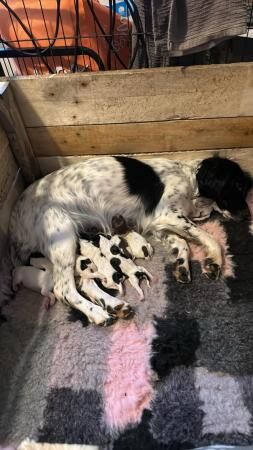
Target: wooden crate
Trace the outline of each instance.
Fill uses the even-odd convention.
[[[243,64],[199,66],[96,73],[87,73],[56,76],[18,78],[12,80],[1,96],[0,120],[7,133],[15,156],[23,170],[25,179],[29,182],[40,173],[36,165],[37,161],[43,174],[92,155],[117,154],[137,154],[140,158],[148,153],[155,157],[162,154],[171,159],[190,159],[206,157],[216,152],[234,159],[253,174],[253,63]],[[15,132],[8,130],[2,120],[3,105],[9,121],[14,126]]]

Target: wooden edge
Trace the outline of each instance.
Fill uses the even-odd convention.
[[[1,235],[0,244],[0,254],[1,254],[7,242],[8,238],[9,219],[10,219],[11,212],[18,198],[22,192],[24,188],[24,184],[20,168],[17,172],[14,180],[8,194],[0,210],[0,237]]]
[[[217,155],[233,159],[240,164],[243,169],[249,171],[253,176],[253,148],[235,148],[231,149],[221,149],[203,150],[193,151],[175,152],[171,152],[140,154],[133,154],[130,156],[142,159],[149,157],[156,158],[161,157],[174,160],[185,160],[187,161],[197,159],[203,159],[215,155]],[[39,163],[42,175],[45,175],[68,165],[78,163],[87,159],[96,157],[98,155],[87,155],[85,156],[67,156],[63,157],[59,156],[51,157],[41,157],[37,159]]]
[[[0,121],[2,126],[8,137],[12,152],[17,164],[22,170],[24,176],[24,180],[28,183],[30,183],[40,176],[39,167],[35,157],[28,137],[19,112],[13,95],[9,86],[8,86],[0,96]]]
[[[75,78],[86,77],[86,78],[90,77],[94,78],[105,77],[105,76],[118,78],[116,77],[124,76],[131,77],[132,74],[150,74],[158,72],[162,72],[166,73],[167,71],[178,73],[183,71],[192,72],[201,71],[205,71],[207,67],[211,70],[216,70],[221,68],[221,64],[210,64],[209,66],[203,65],[186,66],[169,67],[149,68],[125,70],[111,71],[99,72],[99,71],[90,73],[90,72],[85,73],[63,74],[59,75],[63,78]],[[35,79],[50,79],[60,76],[56,74],[51,74],[49,75],[27,75],[20,77],[14,77],[10,80],[6,77],[3,77],[2,80],[10,81],[11,84],[16,81],[22,80],[27,80],[29,81]],[[228,68],[228,70],[235,68],[238,68],[238,70],[245,68],[245,64],[250,67],[253,67],[253,62],[249,62],[245,63],[234,63],[222,65]]]

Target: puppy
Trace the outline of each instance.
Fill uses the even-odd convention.
[[[18,266],[13,271],[13,290],[16,291],[21,284],[25,287],[41,294],[46,300],[46,309],[55,304],[55,297],[53,293],[53,280],[52,273],[49,271],[30,266]]]
[[[148,286],[150,282],[153,278],[151,274],[142,266],[136,266],[134,262],[130,259],[128,259],[119,254],[116,256],[111,252],[115,244],[112,245],[111,241],[104,236],[100,234],[99,243],[100,249],[103,255],[107,258],[114,269],[118,271],[129,280],[130,284],[136,289],[139,295],[140,300],[144,300],[144,294],[142,290],[139,285],[139,283],[142,279],[146,279]]]
[[[117,271],[106,258],[101,252],[100,249],[91,242],[83,239],[79,240],[81,254],[87,258],[88,258],[95,264],[97,268],[99,273],[103,274],[103,280],[102,282],[105,287],[109,289],[114,289],[118,291],[122,294],[123,292],[122,283],[125,277]]]

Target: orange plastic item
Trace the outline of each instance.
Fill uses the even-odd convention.
[[[9,0],[8,4],[15,12],[26,26],[32,33],[35,39],[39,39],[36,44],[41,47],[47,47],[52,40],[55,31],[56,21],[56,0]],[[81,38],[79,40],[79,45],[91,48],[98,53],[104,64],[106,69],[108,69],[108,51],[109,47],[98,26],[94,19],[86,0],[79,0],[79,25]],[[15,41],[10,44],[16,48],[33,48],[33,44],[18,22],[1,3],[0,8],[0,34],[3,39],[7,41]],[[59,28],[58,37],[54,45],[59,47],[70,46],[75,47],[76,16],[74,4],[74,0],[61,0],[60,16],[61,16]],[[114,47],[125,65],[127,67],[130,57],[130,43],[131,23],[125,19],[116,14],[114,33]],[[49,71],[45,64],[37,57],[21,57],[12,60],[15,63],[16,75],[23,74],[48,73]],[[74,56],[52,56],[44,58],[53,71],[62,72],[70,71],[70,67],[74,62]],[[98,0],[93,0],[93,9],[106,34],[109,34],[110,24],[109,11],[107,7],[100,4]],[[77,63],[79,70],[98,70],[98,66],[91,57],[78,54]],[[123,67],[111,51],[111,69],[122,69]],[[26,11],[24,7],[25,2]]]

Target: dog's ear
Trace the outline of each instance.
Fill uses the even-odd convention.
[[[212,199],[216,202],[220,209],[228,211],[233,214],[247,208],[246,199],[247,194],[252,186],[252,180],[249,174],[243,171],[239,165],[233,161],[225,158],[216,157],[212,157],[203,160],[199,166],[196,176],[197,183],[200,196]]]

